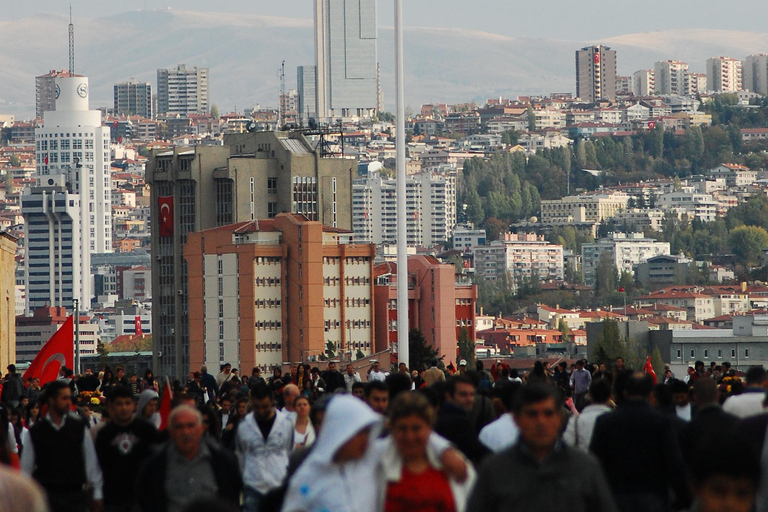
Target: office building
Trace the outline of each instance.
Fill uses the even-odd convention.
[[[209,68],[188,67],[184,64],[180,64],[174,69],[157,69],[157,116],[177,116],[185,117],[191,114],[203,114],[208,113],[210,108],[209,89]]]
[[[586,102],[594,102],[604,100],[616,100],[616,51],[602,45],[581,48],[575,52],[576,60],[576,96]]]
[[[632,77],[632,93],[636,96],[650,96],[654,94],[655,88],[655,74],[654,70],[637,70]]]
[[[430,247],[450,239],[456,224],[456,171],[440,172],[425,171],[406,177],[406,197],[407,241],[408,245]],[[379,244],[397,242],[397,220],[396,216],[397,186],[395,179],[386,179],[378,172],[373,172],[368,177],[355,180],[352,189],[353,230],[357,242]]]
[[[501,280],[505,272],[511,286],[515,287],[524,279],[535,279],[539,281],[562,280],[564,276],[563,246],[546,242],[543,236],[538,236],[534,234],[516,234],[506,233],[503,239],[492,242],[486,246],[475,248],[475,272],[477,276],[481,276],[487,281],[494,281]]]
[[[431,256],[408,256],[408,304],[409,326],[421,331],[427,342],[447,364],[457,360],[458,350],[457,340],[461,329],[466,327],[470,340],[476,340],[476,316],[477,286],[470,284],[460,284],[456,282],[455,267],[450,264],[442,264]],[[383,263],[376,266],[374,270],[375,279],[374,298],[376,323],[375,328],[376,353],[391,348],[393,353],[398,354],[397,329],[398,298],[396,288],[398,268],[397,263]]]
[[[764,95],[768,95],[768,54],[748,55],[742,63],[742,83],[743,89],[749,91]]]
[[[317,82],[317,98],[316,102],[319,119],[325,120],[336,117],[371,117],[375,114],[378,102],[377,59],[377,9],[375,0],[315,0],[314,10],[315,32],[315,58]]]
[[[7,232],[0,230],[0,368],[5,368],[16,361],[16,335],[14,325],[14,321],[16,310],[16,297],[15,260],[17,245],[17,239]]]
[[[31,363],[47,341],[53,336],[72,313],[72,308],[56,307],[43,307],[34,310],[31,316],[17,316],[15,321],[16,335],[16,364]],[[92,322],[90,317],[81,315],[79,319],[79,327],[80,355],[93,355],[97,353],[97,347],[99,339],[99,328],[97,324]]]
[[[372,245],[351,244],[351,232],[326,227],[299,214],[279,214],[274,219],[250,220],[190,234],[184,252],[189,274],[190,316],[189,354],[191,367],[198,368],[202,363],[215,368],[225,361],[243,368],[280,366],[284,361],[317,361],[330,348],[334,355],[354,359],[360,354],[369,355],[373,352],[373,263],[376,248]]]
[[[737,92],[742,90],[742,64],[740,60],[727,57],[715,57],[707,60],[706,67],[707,83],[710,90],[717,93],[728,92]]]
[[[303,125],[308,126],[309,119],[317,119],[317,70],[316,66],[297,66],[298,112]]]
[[[119,83],[114,85],[114,115],[139,116],[145,118],[152,118],[152,91],[151,84],[147,82],[141,82],[133,81]]]
[[[110,129],[101,125],[101,111],[89,110],[87,77],[58,77],[56,81],[57,98],[55,111],[45,112],[43,125],[35,130],[37,178],[34,186],[26,188],[22,196],[21,209],[25,219],[27,294],[26,313],[43,306],[71,307],[73,298],[80,300],[81,309],[86,310],[90,307],[93,288],[90,259],[92,253],[112,252],[110,149]]]
[[[48,74],[35,77],[36,91],[36,118],[42,118],[45,112],[54,111],[56,108],[56,101],[57,97],[56,90],[56,79],[61,78],[70,77],[69,72],[64,70],[51,70]]]
[[[678,95],[682,96],[686,94],[685,85],[685,76],[688,70],[688,64],[675,60],[668,60],[656,62],[654,69],[655,94],[672,95]]]
[[[646,261],[651,257],[670,254],[670,244],[666,242],[658,242],[654,239],[647,238],[641,233],[610,233],[608,237],[598,240],[593,243],[586,243],[582,245],[582,268],[585,284],[594,285],[601,257],[605,254],[619,274],[626,272],[634,276],[634,267]]]
[[[154,260],[152,266],[154,368],[159,375],[185,376],[189,371],[189,305],[187,264],[183,257],[183,248],[189,233],[245,221],[274,218],[280,212],[299,213],[328,227],[350,230],[352,226],[351,187],[353,172],[358,166],[355,158],[323,158],[302,135],[283,132],[255,132],[224,135],[224,146],[179,147],[154,152],[148,161],[146,181],[151,187],[151,252]]]

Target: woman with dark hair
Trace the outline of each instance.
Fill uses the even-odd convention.
[[[551,377],[547,374],[541,361],[536,361],[533,366],[529,375],[528,374],[527,383],[531,384],[533,383],[554,384]]]
[[[25,428],[30,429],[39,418],[40,414],[40,408],[39,404],[36,400],[35,402],[30,402],[25,409],[24,412],[23,424]]]
[[[140,383],[140,391],[145,391],[143,390],[149,389],[159,393],[159,387],[158,383],[154,378],[153,373],[151,369],[147,368],[142,379]]]
[[[294,424],[294,449],[311,446],[315,439],[316,435],[314,428],[310,421],[310,402],[307,396],[297,396],[294,402],[294,408],[297,414]]]
[[[101,381],[100,388],[101,392],[106,398],[110,398],[112,391],[118,382],[114,375],[113,371],[109,368],[105,368],[103,377]]]

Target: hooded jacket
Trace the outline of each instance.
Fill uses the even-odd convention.
[[[159,428],[161,419],[159,413],[155,412],[150,418],[143,418],[142,413],[143,410],[151,400],[160,398],[156,391],[150,389],[146,389],[140,394],[135,415],[136,418],[144,419],[152,424],[155,428]]]

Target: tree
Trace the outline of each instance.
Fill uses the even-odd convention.
[[[473,189],[467,192],[466,200],[467,208],[467,216],[472,223],[477,226],[481,225],[485,218],[485,214],[480,197],[476,190]]]
[[[519,133],[514,130],[508,130],[503,132],[501,138],[501,142],[508,145],[513,146],[517,145],[519,138]]]
[[[762,252],[768,245],[768,233],[764,228],[756,226],[741,226],[736,228],[731,232],[729,237],[730,245],[745,267],[751,267],[758,266],[761,262],[762,256]]]
[[[214,104],[212,104],[210,109],[211,115],[213,119],[218,120],[220,116],[219,110],[217,106]]]
[[[17,155],[11,155],[9,161],[10,166],[13,167],[19,167],[21,164],[21,160],[19,156]]]
[[[606,319],[602,322],[603,328],[598,338],[591,358],[599,364],[603,363],[610,367],[618,356],[626,359],[626,348],[619,331],[619,327],[617,322],[611,319]]]
[[[664,362],[660,351],[658,346],[656,346],[653,351],[651,357],[651,362],[658,379],[659,383],[661,383],[663,378]]]
[[[325,354],[328,359],[332,359],[336,357],[335,350],[336,347],[333,341],[328,340],[326,344],[326,347]]]
[[[459,357],[467,361],[468,365],[468,368],[474,368],[475,362],[475,348],[473,340],[470,339],[467,327],[460,327],[459,331],[458,340]]]
[[[570,329],[568,325],[563,318],[560,318],[558,324],[558,329],[561,333],[563,342],[567,343],[571,341],[570,334]]]
[[[428,344],[426,339],[419,329],[414,328],[409,331],[409,336],[408,340],[409,346],[409,356],[408,367],[412,370],[419,370],[423,368],[427,368],[432,359],[441,359],[441,356],[436,352],[432,346]]]

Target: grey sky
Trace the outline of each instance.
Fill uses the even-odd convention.
[[[744,31],[765,32],[765,0],[743,0],[727,8],[722,2],[711,0],[595,0],[585,1],[563,0],[540,0],[533,2],[510,2],[506,0],[405,0],[406,26],[453,27],[481,30],[504,35],[590,41],[630,33],[679,28],[714,28]],[[250,13],[295,18],[312,18],[312,4],[311,0],[216,0],[72,0],[74,17],[101,17],[137,9],[169,7],[184,10]],[[66,12],[69,4],[66,0],[1,0],[0,20],[12,20],[47,11]],[[379,1],[379,18],[382,25],[392,25],[393,0]]]

